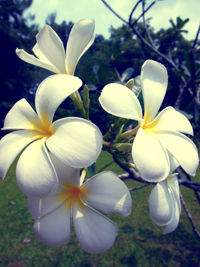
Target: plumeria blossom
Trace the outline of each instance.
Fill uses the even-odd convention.
[[[181,210],[180,196],[178,179],[176,175],[170,175],[167,179],[163,181],[156,184],[151,193],[149,199],[149,203],[150,217],[154,223],[158,225],[159,226],[165,226],[164,232],[162,233],[167,234],[173,231],[177,228],[179,221]]]
[[[119,117],[136,120],[138,121],[137,131],[132,148],[132,154],[133,160],[142,177],[148,181],[155,182],[159,182],[165,179],[170,174],[170,166],[169,153],[171,153],[185,171],[194,176],[199,163],[198,153],[195,144],[186,136],[182,133],[193,135],[193,130],[191,124],[185,116],[171,107],[164,108],[156,117],[156,115],[161,105],[167,89],[168,77],[166,68],[161,64],[152,60],[147,60],[143,65],[141,71],[141,84],[144,103],[144,116],[142,113],[142,109],[137,97],[133,92],[124,85],[113,83],[106,85],[103,90],[99,99],[101,105],[107,112]]]
[[[149,199],[149,205],[150,217],[154,223],[160,226],[165,226],[163,233],[164,234],[170,233],[176,229],[178,225],[181,212],[180,194],[179,187],[178,179],[175,173],[173,174],[174,170],[180,165],[177,161],[173,156],[169,154],[170,162],[170,174],[168,178],[163,181],[156,184],[151,193]]]
[[[81,57],[88,49],[94,41],[94,20],[80,20],[73,26],[69,36],[68,41],[66,47],[66,52],[62,42],[56,33],[49,25],[45,25],[39,32],[36,36],[37,41],[35,45],[32,50],[35,56],[29,54],[22,49],[16,49],[16,53],[18,57],[26,62],[46,69],[58,74],[65,74],[74,75],[75,69],[78,62]]]
[[[96,210],[97,209],[105,213],[117,213],[123,216],[128,216],[131,211],[132,200],[128,189],[124,183],[113,173],[109,171],[100,173],[94,176],[83,183],[83,179],[79,175],[80,170],[69,167],[61,162],[51,154],[51,158],[57,173],[59,182],[55,187],[50,194],[43,197],[28,197],[28,205],[30,213],[35,220],[34,229],[36,236],[43,242],[49,246],[59,246],[67,244],[70,239],[70,235],[73,221],[74,228],[77,238],[82,248],[88,252],[93,253],[100,253],[110,248],[113,244],[116,238],[118,230],[116,224]]]
[[[70,75],[62,74],[58,75],[53,75],[44,80],[39,86],[36,93],[35,101],[36,113],[32,108],[28,102],[24,99],[19,100],[8,113],[5,119],[3,130],[15,130],[3,137],[0,141],[0,176],[4,178],[10,166],[19,153],[23,151],[18,160],[16,168],[16,173],[17,181],[21,189],[25,194],[38,195],[47,194],[57,181],[56,176],[55,169],[49,156],[49,150],[62,161],[76,168],[81,168],[90,165],[95,162],[101,151],[102,145],[102,135],[99,129],[92,123],[84,119],[76,117],[71,117],[65,118],[52,122],[55,111],[63,100],[77,90],[82,85],[82,81],[78,78]]]

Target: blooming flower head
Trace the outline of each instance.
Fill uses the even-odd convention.
[[[74,75],[75,69],[78,62],[81,57],[87,50],[91,46],[94,41],[94,20],[79,20],[72,28],[71,32],[70,32],[66,48],[66,53],[62,43],[62,42],[56,33],[49,25],[45,25],[39,32],[36,36],[37,43],[35,45],[32,49],[35,55],[35,56],[29,54],[22,49],[16,49],[16,53],[18,57],[26,62],[49,70],[55,73]]]
[[[34,230],[36,235],[41,241],[50,246],[59,246],[67,244],[69,242],[72,224],[73,223],[77,238],[82,248],[91,253],[100,253],[110,248],[113,244],[117,235],[117,226],[110,220],[96,210],[97,209],[105,213],[118,213],[123,216],[128,216],[131,211],[132,200],[128,189],[124,183],[112,172],[102,172],[84,182],[80,178],[78,169],[74,169],[63,164],[54,157],[51,157],[57,173],[59,182],[49,195],[42,197],[28,197],[28,204],[29,210],[32,216],[36,221],[34,225]]]
[[[138,129],[132,147],[132,154],[133,160],[142,177],[148,181],[158,182],[164,180],[170,174],[170,166],[169,153],[171,153],[185,171],[191,175],[195,175],[196,170],[199,162],[197,150],[193,142],[186,136],[182,133],[193,134],[192,126],[186,117],[172,107],[168,107],[163,110],[156,116],[165,95],[167,87],[168,77],[166,68],[161,64],[152,60],[147,60],[143,65],[141,71],[141,84],[144,103],[144,114],[143,116],[141,106],[135,94],[125,86],[113,83],[106,85],[103,90],[99,99],[101,105],[107,112],[117,116],[138,121]]]
[[[153,189],[150,195],[149,199],[149,203],[150,217],[154,223],[160,226],[165,226],[165,228],[163,232],[165,234],[169,233],[175,230],[178,225],[181,211],[180,195],[179,188],[178,180],[176,176],[169,176],[167,179],[157,184]]]
[[[82,118],[70,117],[62,119],[52,122],[54,114],[57,108],[64,99],[79,89],[82,84],[80,79],[70,75],[61,74],[57,75],[53,75],[43,81],[38,88],[36,94],[35,101],[36,113],[26,100],[22,99],[17,102],[8,113],[5,119],[3,130],[15,130],[3,137],[0,141],[0,176],[4,178],[10,166],[19,153],[23,150],[18,160],[16,168],[16,173],[17,181],[21,189],[25,194],[38,195],[42,195],[48,193],[57,181],[56,176],[55,169],[49,156],[49,150],[62,161],[76,168],[80,168],[91,165],[97,158],[101,151],[102,143],[102,135],[99,129],[92,123]]]

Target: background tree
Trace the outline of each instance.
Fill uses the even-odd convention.
[[[1,121],[12,104],[18,100],[26,95],[28,90],[31,89],[32,83],[29,82],[34,80],[33,76],[32,66],[25,66],[25,64],[18,59],[15,53],[15,49],[18,47],[23,47],[28,50],[32,47],[33,43],[33,38],[37,31],[37,25],[35,24],[28,25],[26,19],[22,16],[25,10],[31,6],[32,0],[0,0],[0,56],[1,60],[0,79],[0,97],[1,101],[0,105],[1,115]],[[34,17],[30,17],[30,21],[34,19]]]

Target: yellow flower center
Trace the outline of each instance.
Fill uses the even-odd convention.
[[[48,138],[53,134],[55,130],[53,126],[50,122],[47,114],[45,113],[43,113],[41,119],[42,120],[36,120],[32,121],[33,126],[34,130],[39,131],[40,135],[36,137],[40,138],[46,137]]]
[[[64,186],[64,190],[60,193],[58,195],[58,200],[61,202],[65,201],[66,202],[66,206],[69,210],[72,206],[73,205],[77,205],[81,208],[85,208],[84,207],[83,201],[88,194],[88,192],[86,188],[82,185],[83,186],[76,186],[70,183],[71,182],[66,182]]]
[[[143,122],[139,122],[139,126],[146,132],[144,133],[149,133],[154,131],[155,132],[154,128],[153,130],[154,126],[156,126],[158,122],[156,119],[151,121],[150,122],[150,118],[148,117],[150,117],[148,112],[147,111],[144,117],[144,121]]]

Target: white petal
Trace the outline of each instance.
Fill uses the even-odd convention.
[[[43,116],[44,118],[48,117],[49,121],[51,122],[53,118],[55,112],[59,105],[70,95],[76,91],[81,87],[82,83],[82,81],[77,77],[76,77],[69,75],[63,74],[59,74],[57,75],[53,75],[45,79],[40,85],[36,93],[35,104],[37,112],[41,120],[43,120]]]
[[[170,162],[170,173],[172,173],[181,165],[179,163],[173,155],[169,152],[168,151],[168,155]]]
[[[15,103],[15,104],[8,113],[5,119],[4,124],[4,128],[2,129],[28,129],[32,130],[35,129],[33,122],[34,121],[38,121],[38,117],[37,115],[28,102],[27,102],[24,98]]]
[[[75,69],[78,62],[82,55],[87,51],[94,41],[94,29],[95,25],[93,20],[79,20],[72,28],[71,32],[70,32],[67,44],[66,51],[66,61],[65,61],[67,73],[71,75],[74,75]]]
[[[173,210],[173,214],[171,222],[168,224],[167,225],[165,228],[163,232],[163,234],[167,234],[173,231],[177,228],[179,221],[180,216],[180,212],[177,201],[174,198],[174,204],[173,202],[174,207]]]
[[[59,71],[52,65],[47,63],[26,52],[22,49],[18,49],[17,47],[16,52],[17,56],[21,59],[26,62],[34,65],[51,71],[56,73]]]
[[[151,121],[154,117],[158,111],[161,105],[166,92],[168,80],[168,77],[166,68],[161,64],[155,61],[151,60],[147,60],[143,65],[141,71],[141,80],[142,90],[144,102],[145,115],[144,116],[146,121]]]
[[[192,126],[189,121],[184,115],[177,111],[172,107],[167,107],[158,114],[158,115],[151,124],[153,129],[153,130],[158,131],[166,130],[173,131],[179,131],[184,133],[193,135],[193,130]]]
[[[57,182],[57,176],[54,168],[49,157],[46,149],[43,143],[45,141],[41,139],[36,141],[31,144],[24,150],[19,159],[17,164],[16,171],[16,176],[18,184],[20,188],[26,195],[41,196],[46,194],[50,192]]]
[[[21,151],[30,143],[35,139],[34,134],[36,132],[32,131],[20,130],[19,131],[15,131],[4,136],[0,141],[0,177],[5,178],[7,172],[14,160]]]
[[[58,186],[55,186],[50,194],[43,196],[45,197],[28,196],[28,207],[29,211],[34,219],[37,219],[46,215],[49,213],[53,212],[55,209],[62,205],[62,203],[58,197],[58,194],[61,192],[62,188],[60,185],[56,185]]]
[[[180,196],[179,184],[178,181],[177,176],[172,176],[174,177],[170,177],[166,180],[168,181],[168,185],[174,197],[176,202],[177,202],[179,210],[179,213],[181,213],[181,209]]]
[[[65,204],[63,204],[52,212],[43,217],[40,218],[34,225],[34,230],[37,237],[44,243],[49,246],[59,246],[67,244],[69,242],[71,230],[71,219],[70,210],[66,209]]]
[[[158,137],[160,141],[166,148],[177,160],[183,169],[188,173],[193,176],[195,175],[197,167],[198,167],[199,163],[198,151],[195,145],[189,138],[182,134],[177,132],[173,132],[164,131],[157,133],[156,132],[157,139]]]
[[[86,206],[85,209],[78,209],[78,207],[73,207],[73,221],[77,238],[80,243],[81,247],[88,252],[93,253],[100,253],[105,251],[112,247],[116,238],[117,234],[117,226],[110,220],[101,214],[94,210]]]
[[[79,186],[80,186],[80,169],[76,168],[72,168],[72,167],[66,164],[65,164],[61,161],[53,154],[50,151],[49,154],[55,169],[58,177],[59,184],[64,185],[66,184],[66,181],[68,181],[74,185]]]
[[[164,180],[169,174],[170,169],[170,165],[168,155],[165,149],[155,137],[153,134],[146,134],[141,127],[138,131],[133,143],[132,150],[132,154],[133,160],[142,177],[146,180],[152,182],[158,182]]]
[[[37,43],[38,46],[40,50],[51,63],[53,65],[58,69],[59,73],[66,73],[65,66],[65,53],[63,45],[60,39],[56,33],[49,25],[45,25],[39,32],[36,37]]]
[[[92,207],[102,211],[106,213],[118,213],[123,216],[128,216],[131,212],[132,204],[132,200],[128,189],[124,182],[119,179],[117,175],[112,172],[102,172],[91,178],[83,185],[88,190],[88,194],[85,200],[88,205]]]
[[[32,50],[36,56],[38,58],[42,61],[47,63],[48,64],[53,66],[51,63],[42,52],[39,47],[37,43],[36,43],[32,49]],[[57,73],[58,71],[58,70],[54,67],[56,70]]]
[[[142,111],[141,106],[136,96],[130,89],[123,85],[115,83],[110,83],[104,87],[101,94],[99,98],[99,101],[104,110],[109,113],[116,116],[124,118],[138,120],[142,120]]]
[[[172,199],[171,195],[168,190],[168,186],[166,180],[162,182],[157,184],[153,189],[151,193],[149,198],[149,202],[150,216],[153,222],[158,225],[161,226],[168,224],[172,220],[174,207],[173,199]]]
[[[97,126],[90,122],[84,119],[80,118],[72,117],[67,118],[63,119],[54,122],[55,133],[48,139],[46,143],[49,150],[54,154],[63,162],[75,168],[83,168],[88,166],[95,162],[99,155],[101,151],[102,145],[102,135],[100,131]]]

